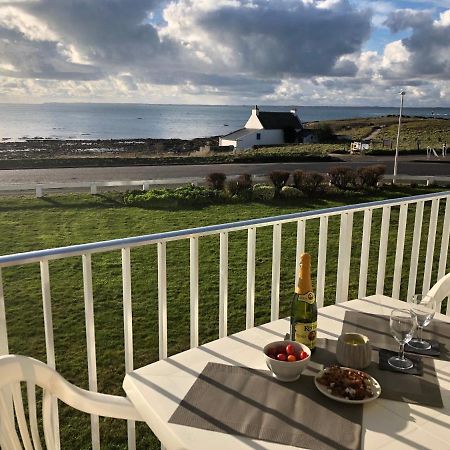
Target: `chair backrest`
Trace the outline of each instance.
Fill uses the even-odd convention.
[[[434,286],[430,289],[426,295],[436,302],[436,306],[438,311],[440,311],[442,302],[446,297],[450,297],[450,272],[448,274],[439,279]],[[450,314],[450,305],[447,303],[447,314]]]
[[[77,387],[66,380],[59,374],[44,363],[29,357],[17,355],[0,356],[0,448],[8,450],[34,449],[38,450],[42,449],[38,427],[36,404],[36,385],[43,389],[42,413],[45,444],[48,449],[59,448],[58,435],[53,419],[54,398],[57,398],[73,408],[88,413],[108,417],[133,420],[142,420],[139,414],[127,398],[88,391]],[[29,421],[27,421],[22,397],[21,382],[26,383],[28,413]]]

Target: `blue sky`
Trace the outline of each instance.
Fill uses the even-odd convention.
[[[396,105],[395,94],[401,89],[406,89],[409,106],[450,106],[450,0],[410,1],[392,0],[36,0],[0,0],[0,102],[42,102],[49,101],[231,104],[364,105]]]

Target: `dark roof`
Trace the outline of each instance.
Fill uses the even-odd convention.
[[[250,134],[253,134],[261,131],[262,130],[252,129],[243,128],[238,130],[237,130],[229,134],[222,136],[222,138],[225,138],[229,140],[236,140]]]
[[[288,129],[286,128],[301,129],[302,127],[301,122],[297,116],[290,112],[271,112],[259,111],[258,117],[264,129]]]

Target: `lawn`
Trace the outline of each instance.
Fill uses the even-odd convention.
[[[444,142],[450,145],[450,120],[444,119],[439,119],[408,117],[403,117],[399,145],[399,150],[417,150],[417,141],[419,141],[419,148],[424,151],[428,145],[437,149],[441,149]],[[378,150],[383,148],[383,140],[390,140],[395,149],[395,146],[398,128],[398,116],[386,116],[384,117],[329,121],[320,123],[327,123],[337,135],[348,136],[355,140],[364,138],[370,135],[374,129],[380,127],[380,132],[373,138],[373,148]]]
[[[179,208],[172,210],[146,209],[122,206],[119,194],[91,196],[87,195],[62,195],[39,199],[28,197],[2,197],[0,207],[0,255],[6,254],[132,236],[308,210],[430,192],[427,188],[408,189],[399,187],[369,194],[350,193],[319,199],[300,199],[295,203],[257,203],[217,205],[199,209]],[[57,367],[60,372],[71,381],[82,387],[88,386],[81,257],[74,257],[50,262],[51,287]],[[99,391],[107,393],[122,394],[121,385],[124,374],[124,356],[120,251],[92,256]],[[11,353],[22,353],[45,361],[45,347],[41,293],[38,264],[2,269]],[[157,270],[155,245],[132,250],[132,278],[134,349],[135,367],[144,365],[158,359]],[[189,348],[189,241],[167,243],[169,353],[175,353]],[[200,305],[199,332],[201,343],[218,338],[218,288],[219,278],[218,237],[200,238]],[[246,232],[232,232],[229,244],[229,333],[245,329],[246,262]],[[255,322],[260,325],[270,319],[272,231],[268,228],[257,231]],[[280,302],[281,315],[287,315],[293,284],[296,238],[296,225],[283,226]],[[68,408],[61,408],[61,430],[63,449],[90,449],[90,420],[86,415],[75,413]],[[333,303],[336,279],[339,221],[333,217],[329,223],[329,238],[326,273],[326,303]],[[101,423],[102,447],[110,449],[126,449],[126,423],[103,419]],[[359,260],[362,229],[362,213],[355,214],[351,268],[350,297],[357,297]],[[377,264],[379,231],[381,216],[377,210],[374,214],[372,235],[368,293],[374,293]],[[386,294],[391,292],[398,210],[392,210],[386,280]],[[408,216],[402,290],[404,297],[407,281],[414,215],[413,209]],[[307,223],[306,249],[312,253],[314,268],[317,263],[318,221]],[[138,448],[160,448],[144,424],[137,426]],[[420,287],[428,228],[429,208],[425,210],[418,282]],[[438,225],[436,248],[440,248],[442,221]],[[433,269],[436,270],[439,253],[436,249]]]

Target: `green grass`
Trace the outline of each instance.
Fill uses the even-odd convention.
[[[444,119],[439,119],[404,117],[402,120],[402,124],[399,145],[399,149],[412,151],[417,149],[417,140],[419,140],[421,150],[425,150],[428,145],[437,149],[441,149],[444,142],[450,145],[450,120]],[[396,140],[398,127],[398,116],[389,116],[387,117],[354,119],[344,120],[328,121],[324,123],[328,123],[336,134],[349,136],[353,139],[361,139],[369,136],[375,127],[381,127],[381,131],[376,136],[373,141],[373,149],[382,149],[382,144],[383,140],[391,140],[394,148]]]
[[[299,199],[297,203],[269,204],[254,203],[210,206],[202,209],[157,210],[122,206],[118,194],[100,196],[66,195],[39,199],[28,197],[2,197],[0,207],[0,254],[6,254],[159,232],[268,216],[429,192],[426,188],[411,190],[399,187],[371,194],[342,194],[320,199]],[[88,387],[82,271],[80,256],[50,262],[51,288],[57,368],[64,376],[81,387]],[[124,355],[120,250],[92,256],[99,391],[122,395],[121,385],[124,374]],[[42,305],[38,264],[2,269],[8,323],[10,352],[24,354],[45,360],[45,342]],[[157,279],[156,246],[132,249],[132,281],[134,348],[135,367],[142,366],[158,359]],[[167,243],[169,352],[172,354],[189,348],[189,241]],[[215,236],[200,238],[200,275],[199,336],[202,343],[218,338],[219,238]],[[246,257],[246,232],[232,232],[229,244],[229,333],[245,329]],[[270,319],[272,231],[268,228],[257,231],[255,323],[260,325]],[[287,315],[295,270],[296,224],[283,225],[281,283],[280,294],[282,315]],[[61,432],[64,449],[90,449],[90,417],[61,407]],[[329,222],[329,243],[327,251],[326,304],[334,304],[339,232],[339,220],[332,217]],[[126,426],[124,422],[101,419],[102,448],[126,449]],[[357,213],[354,218],[350,287],[350,299],[357,296],[359,262],[363,214]],[[374,211],[371,247],[368,293],[373,293],[375,287],[381,212]],[[392,209],[386,277],[386,294],[390,293],[392,283],[398,210]],[[408,216],[402,288],[404,297],[408,278],[407,266],[410,258],[414,212],[413,207]],[[318,220],[307,223],[306,249],[312,254],[314,269],[317,264]],[[138,448],[159,448],[158,443],[143,423],[137,426]],[[419,268],[423,268],[430,207],[425,210]],[[442,217],[436,239],[436,249],[440,248]],[[433,269],[436,274],[439,250],[435,254]],[[422,283],[419,269],[418,286]]]

